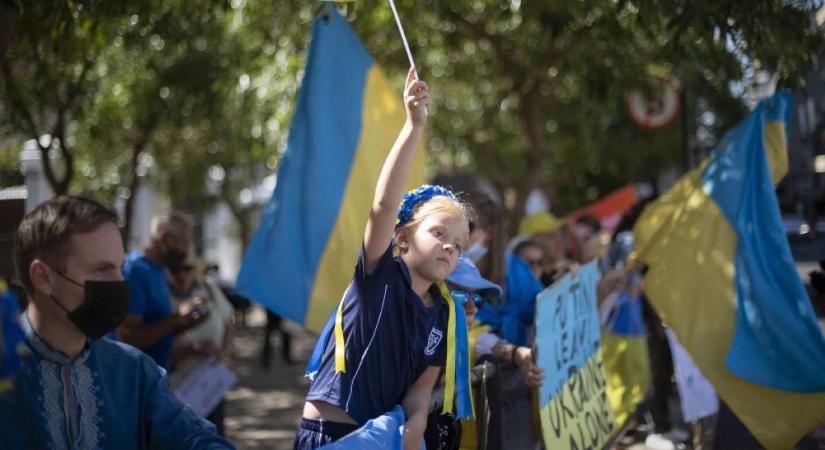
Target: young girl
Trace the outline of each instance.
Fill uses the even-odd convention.
[[[308,373],[313,380],[303,411],[303,418],[295,440],[294,449],[314,449],[339,439],[370,420],[388,412],[399,404],[403,407],[406,419],[404,441],[406,449],[420,449],[432,389],[445,362],[449,321],[455,331],[455,320],[464,321],[463,317],[450,320],[449,311],[456,309],[445,301],[438,286],[455,268],[458,257],[468,238],[468,211],[449,190],[436,186],[423,186],[402,197],[414,152],[426,124],[426,109],[430,102],[426,84],[417,80],[411,67],[403,93],[407,119],[381,170],[365,232],[362,250],[350,285],[347,289],[337,311],[324,330],[308,367]]]

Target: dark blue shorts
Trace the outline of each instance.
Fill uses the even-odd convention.
[[[312,419],[302,418],[301,424],[296,435],[293,447],[294,450],[313,450],[338,440],[359,428],[359,425],[334,422],[318,419]]]

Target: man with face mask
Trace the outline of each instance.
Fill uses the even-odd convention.
[[[214,428],[180,403],[170,391],[163,371],[148,357],[133,347],[104,338],[122,322],[127,313],[129,289],[121,274],[124,252],[115,214],[97,202],[73,196],[61,196],[45,202],[24,217],[18,229],[14,246],[14,259],[17,276],[25,289],[29,302],[19,321],[24,334],[23,345],[17,347],[19,362],[17,373],[11,376],[11,387],[0,394],[0,435],[3,449],[204,449],[234,448],[215,434]]]
[[[173,212],[167,215],[154,218],[150,242],[141,250],[133,250],[127,255],[122,274],[128,279],[130,299],[127,318],[117,332],[120,339],[142,350],[154,359],[156,363],[167,370],[171,369],[171,356],[175,335],[199,324],[207,318],[208,310],[200,299],[191,299],[181,302],[177,309],[173,309],[173,305],[168,286],[166,268],[178,267],[185,261],[191,240],[192,224],[187,216],[179,212]]]

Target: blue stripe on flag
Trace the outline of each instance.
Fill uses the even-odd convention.
[[[345,20],[332,8],[328,8],[328,19],[316,19],[302,86],[273,196],[262,215],[258,228],[245,255],[237,281],[237,292],[263,304],[275,312],[299,323],[304,323],[312,288],[319,263],[336,220],[361,131],[363,97],[367,73],[373,61]]]
[[[772,98],[762,102],[750,116],[724,138],[716,156],[703,175],[705,187],[738,235],[735,266],[735,277],[737,304],[735,330],[731,349],[726,359],[727,366],[737,375],[751,382],[781,389],[800,392],[825,391],[825,340],[816,323],[813,308],[796,271],[782,223],[765,147],[765,120],[784,120],[786,133],[790,130],[791,96],[787,93],[778,93]]]

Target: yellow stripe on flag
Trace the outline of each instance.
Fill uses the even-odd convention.
[[[400,98],[401,92],[394,89],[378,66],[374,65],[369,70],[364,95],[361,132],[358,145],[350,171],[339,214],[320,262],[312,290],[305,326],[315,332],[321,332],[331,312],[339,302],[352,277],[355,263],[358,257],[379,173],[386,157],[405,121],[405,113]],[[423,140],[416,152],[407,186],[411,188],[424,183],[425,145]]]
[[[638,406],[645,398],[651,382],[650,363],[646,336],[623,336],[608,332],[603,332],[601,347],[604,371],[607,384],[607,395],[614,412],[617,428],[621,427]]]
[[[731,344],[735,326],[736,300],[734,277],[737,235],[714,201],[703,189],[701,176],[707,160],[702,166],[688,173],[669,191],[648,207],[634,229],[639,256],[650,266],[645,278],[645,291],[665,322],[671,327],[679,340],[722,398],[759,441],[769,450],[790,449],[803,436],[825,421],[825,393],[807,394],[785,391],[748,383],[727,370],[725,362]],[[783,122],[768,122],[765,127],[765,141],[774,183],[787,171],[787,155]]]

